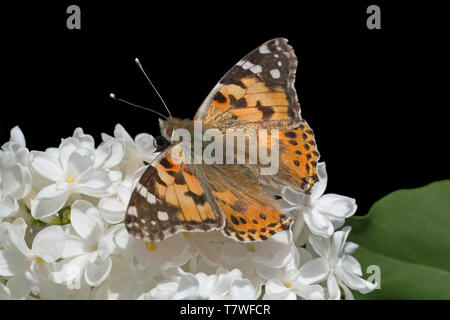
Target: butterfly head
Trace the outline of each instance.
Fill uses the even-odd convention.
[[[176,129],[184,128],[190,130],[192,127],[192,120],[188,119],[183,119],[172,117],[168,117],[166,120],[159,119],[159,123],[161,135],[155,139],[155,146],[157,149],[157,151],[161,151],[171,145],[175,141],[172,141],[173,133]]]

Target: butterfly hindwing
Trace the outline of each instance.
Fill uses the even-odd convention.
[[[159,241],[173,234],[184,231],[209,231],[222,228],[224,218],[215,212],[207,198],[207,194],[196,175],[193,167],[184,163],[178,164],[170,158],[172,147],[162,152],[158,157],[146,170],[134,189],[126,213],[125,224],[128,231],[134,237],[148,241]]]
[[[299,123],[300,117],[300,108],[294,86],[297,59],[291,46],[287,44],[287,40],[282,38],[276,38],[265,43],[253,51],[237,63],[219,82],[198,110],[194,120],[202,120],[205,126],[221,129],[242,127],[289,128],[295,127]]]
[[[291,219],[278,209],[270,195],[264,193],[258,181],[258,178],[250,168],[245,165],[206,165],[201,167],[201,171],[219,209],[225,220],[225,224],[222,231],[227,236],[239,241],[247,241],[265,240],[274,234],[280,231],[289,230]],[[238,175],[239,179],[235,179]]]

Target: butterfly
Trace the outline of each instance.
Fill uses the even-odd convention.
[[[248,242],[267,239],[276,233],[290,228],[291,219],[282,212],[278,199],[281,187],[288,187],[308,194],[317,179],[316,167],[319,156],[312,130],[300,116],[300,107],[294,85],[297,59],[292,48],[284,38],[276,38],[262,44],[234,65],[217,84],[195,114],[194,121],[201,121],[204,128],[217,129],[223,132],[228,129],[278,129],[277,141],[279,148],[279,168],[276,174],[262,176],[258,170],[259,164],[195,164],[173,160],[173,150],[179,146],[179,142],[171,140],[173,132],[179,128],[192,129],[193,121],[171,117],[160,121],[162,135],[169,141],[168,146],[148,167],[135,187],[126,210],[125,225],[129,233],[136,238],[152,242],[157,242],[179,232],[188,232],[220,230],[224,235],[238,241]],[[270,138],[256,142],[259,147],[269,147]]]

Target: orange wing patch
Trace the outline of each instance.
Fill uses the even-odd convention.
[[[149,241],[159,241],[173,234],[183,231],[209,231],[222,228],[223,222],[223,217],[216,215],[206,198],[204,190],[200,182],[197,178],[192,167],[185,164],[176,164],[170,157],[171,147],[158,157],[147,169],[136,186],[129,203],[126,213],[125,224],[129,233],[137,238]]]
[[[298,102],[294,86],[295,75],[297,60],[292,48],[285,39],[278,38],[269,41],[253,51],[237,63],[220,81],[199,109],[194,120],[203,120],[205,127],[222,129],[231,128],[275,128],[286,129],[296,127],[299,123],[300,106]]]
[[[285,230],[289,230],[291,219],[286,216],[282,212],[268,204],[264,204],[236,190],[234,191],[238,196],[228,190],[220,192],[214,191],[212,192],[218,201],[218,204],[225,217],[226,221],[223,230],[224,234],[238,241],[246,241],[265,240],[276,233]]]
[[[274,184],[288,186],[302,192],[309,192],[314,184],[318,179],[316,171],[317,163],[320,156],[316,146],[313,132],[306,122],[302,120],[297,128],[289,130],[279,130],[278,143],[279,141],[279,148],[280,166],[277,174],[269,178]],[[270,151],[271,137],[268,137],[266,147]],[[265,147],[259,139],[260,148]]]

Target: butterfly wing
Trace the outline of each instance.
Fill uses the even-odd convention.
[[[300,123],[300,107],[294,86],[297,59],[291,46],[287,44],[287,40],[282,38],[276,38],[265,43],[250,53],[231,68],[215,87],[196,113],[194,120],[202,120],[205,127],[217,128],[221,129],[242,127],[265,128],[274,128],[285,129],[295,127]]]
[[[273,198],[266,193],[258,182],[258,177],[252,169],[245,165],[229,165],[213,164],[211,165],[201,165],[196,167],[214,198],[213,199],[221,213],[225,218],[225,224],[222,230],[225,235],[239,241],[246,241],[264,240],[276,233],[280,231],[288,230],[292,220],[284,214],[277,208]]]
[[[126,212],[125,225],[129,233],[134,237],[148,241],[160,241],[173,234],[184,231],[209,231],[222,228],[224,221],[217,208],[214,208],[215,202],[210,200],[211,196],[208,190],[204,187],[196,175],[193,166],[184,163],[178,164],[171,158],[171,151],[177,146],[172,146],[161,153],[158,157],[146,170],[135,187]]]
[[[309,192],[313,185],[317,181],[316,166],[319,156],[312,130],[300,116],[300,107],[294,85],[297,59],[291,46],[282,38],[275,38],[263,44],[238,62],[219,82],[198,110],[195,119],[203,121],[203,126],[221,129],[223,131],[229,128],[257,129],[266,128],[275,128],[280,130],[278,140],[280,148],[280,167],[278,173],[272,177],[262,177],[259,182],[265,184],[270,190],[273,185],[289,186],[299,191]],[[270,143],[265,143],[258,139],[258,148],[270,148]]]

